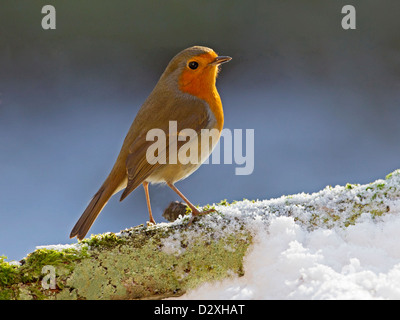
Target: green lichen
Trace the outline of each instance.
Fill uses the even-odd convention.
[[[91,237],[87,239],[83,239],[81,243],[86,244],[91,247],[112,247],[119,244],[123,244],[124,243],[124,239],[115,235],[114,233],[104,233],[106,234],[95,235],[91,235]]]
[[[42,291],[41,281],[43,277],[42,268],[45,266],[51,266],[55,267],[57,276],[65,276],[69,274],[73,271],[76,262],[88,257],[87,248],[83,246],[81,249],[69,248],[61,250],[43,249],[37,249],[21,261],[21,265],[12,265],[4,261],[5,257],[1,257],[0,262],[0,299],[44,299],[48,297]],[[63,286],[59,281],[59,288]]]
[[[400,175],[400,169],[398,169],[392,172],[387,175],[386,174],[385,180],[389,180]]]
[[[206,230],[193,239],[189,239],[188,231],[198,226],[199,220],[196,220],[191,228],[185,225],[173,225],[165,227],[138,227],[122,232],[123,242],[106,250],[102,247],[94,247],[90,249],[91,259],[87,259],[76,265],[74,272],[65,281],[70,293],[81,299],[136,299],[148,297],[162,297],[182,294],[187,290],[196,286],[200,283],[224,278],[230,273],[243,274],[243,257],[251,241],[251,236],[243,231],[243,234],[228,235],[215,239],[204,240],[204,235],[208,238]],[[174,236],[179,236],[180,252],[169,252],[165,246],[168,239]]]
[[[8,258],[4,256],[0,256],[0,286],[2,287],[7,286],[14,283],[18,278],[17,266],[11,264],[5,261]]]
[[[42,277],[42,268],[47,265],[50,265],[64,271],[73,271],[74,261],[80,260],[88,256],[86,247],[83,247],[82,250],[71,248],[61,250],[45,249],[36,249],[33,253],[29,254],[25,260],[23,260],[23,264],[21,267],[20,273],[22,273],[22,278],[24,282],[34,281]]]
[[[12,289],[10,289],[10,286],[19,281],[18,271],[17,270],[17,266],[9,263],[5,261],[6,257],[4,256],[0,256],[0,300],[7,300],[11,299],[15,297],[14,293]]]
[[[383,190],[383,189],[386,185],[386,183],[380,183],[376,185],[376,188],[379,190]]]
[[[360,185],[356,184],[353,184],[347,183],[345,186],[346,189],[350,190]]]
[[[225,199],[223,200],[218,203],[217,204],[217,205],[222,206],[229,206],[230,205],[228,201],[226,200],[228,199]]]
[[[180,295],[204,282],[222,279],[231,274],[243,275],[243,258],[253,237],[243,228],[232,234],[228,233],[216,236],[213,229],[206,225],[202,227],[203,223],[199,217],[189,228],[187,223],[156,226],[139,226],[122,232],[118,235],[108,233],[91,237],[81,242],[79,249],[71,248],[58,251],[50,249],[39,249],[30,254],[22,262],[22,266],[12,266],[1,259],[2,283],[0,294],[0,299],[136,299],[150,297],[162,297]],[[42,268],[46,265],[54,266],[56,273],[56,289],[43,289],[41,283],[43,277]],[[179,237],[178,252],[167,249],[170,238]],[[217,213],[209,216],[223,224],[231,222]]]

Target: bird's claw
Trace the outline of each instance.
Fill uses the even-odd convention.
[[[194,221],[195,217],[202,215],[205,215],[216,211],[213,207],[212,209],[206,210],[205,211],[201,211],[201,212],[196,209],[194,210],[192,210],[192,216],[189,221],[188,224],[188,226],[191,226],[192,222]]]

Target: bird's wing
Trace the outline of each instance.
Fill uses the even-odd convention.
[[[159,129],[164,131],[166,139],[165,146],[162,150],[158,149],[157,157],[160,159],[166,159],[167,164],[169,160],[169,149],[178,150],[186,141],[178,141],[177,136],[170,140],[169,127],[169,121],[176,121],[178,134],[183,129],[189,128],[195,130],[199,136],[201,129],[206,128],[210,120],[206,104],[200,100],[196,99],[190,99],[174,99],[171,103],[166,102],[163,106],[156,108],[152,106],[142,111],[140,123],[155,123],[159,124]],[[130,145],[126,163],[126,167],[128,179],[127,186],[121,196],[120,202],[131,192],[141,184],[157,169],[166,164],[157,162],[153,164],[149,163],[146,154],[149,147],[156,142],[152,141],[146,141],[147,132],[152,129],[156,129],[148,125],[144,125],[137,137]]]

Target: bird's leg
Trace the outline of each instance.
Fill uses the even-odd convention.
[[[174,191],[185,201],[192,211],[192,215],[195,216],[202,214],[207,214],[211,212],[215,211],[215,209],[212,209],[200,212],[199,211],[181,192],[171,183],[167,183],[168,186]]]
[[[152,215],[152,213],[150,199],[149,193],[148,186],[149,183],[146,181],[142,183],[145,191],[146,199],[149,215],[149,222],[153,224],[157,224],[156,223]]]

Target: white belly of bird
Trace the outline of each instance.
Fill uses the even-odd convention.
[[[214,130],[214,138],[210,133],[211,131],[201,133],[196,139],[192,139],[187,142],[178,150],[177,158],[177,163],[167,163],[151,174],[146,180],[151,183],[160,183],[167,182],[174,183],[187,177],[199,168],[204,161],[209,157],[219,140],[220,132]],[[190,154],[190,150],[198,150],[194,154]],[[181,154],[178,152],[181,151]]]

